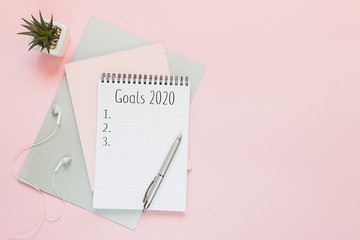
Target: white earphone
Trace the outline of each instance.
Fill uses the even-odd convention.
[[[46,215],[46,204],[44,195],[42,191],[35,185],[31,183],[25,179],[19,177],[15,170],[15,163],[18,157],[26,150],[30,148],[38,146],[44,143],[50,139],[55,133],[59,127],[61,122],[62,114],[61,109],[58,105],[54,104],[52,108],[52,113],[57,116],[56,125],[54,129],[48,136],[37,142],[28,145],[23,147],[18,151],[13,160],[12,164],[12,168],[14,176],[20,181],[26,183],[38,191],[42,195],[44,207],[44,211],[43,216],[41,220],[35,228],[30,232],[26,234],[14,237],[11,239],[20,239],[28,237],[34,234],[41,226],[45,219],[52,221],[56,221],[60,219],[64,215],[66,208],[66,201],[65,199],[56,188],[54,184],[54,179],[56,174],[62,166],[68,167],[72,161],[71,157],[67,156],[61,158],[59,162],[55,168],[52,177],[52,185],[53,189],[59,197],[61,197],[64,203],[64,209],[61,215],[57,217],[52,218]]]
[[[59,125],[60,125],[62,115],[60,107],[58,105],[54,104],[52,109],[52,113],[55,115],[57,115],[57,119],[56,124]]]
[[[68,157],[64,157],[61,159],[60,160],[55,169],[54,172],[57,173],[62,166],[68,167],[71,164],[72,158],[67,156]]]

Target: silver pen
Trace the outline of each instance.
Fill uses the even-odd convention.
[[[149,207],[161,183],[172,160],[177,150],[182,138],[182,134],[180,134],[176,139],[168,153],[158,174],[150,184],[145,194],[143,199],[144,207],[142,212],[145,213],[146,211]]]

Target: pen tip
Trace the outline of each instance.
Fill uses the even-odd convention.
[[[181,133],[178,137],[179,142],[182,138],[182,134]]]

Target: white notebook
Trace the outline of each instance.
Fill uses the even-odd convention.
[[[121,74],[104,74],[98,81],[98,108],[95,174],[93,207],[104,209],[143,209],[143,197],[149,185],[159,171],[164,160],[177,136],[182,133],[182,140],[163,181],[149,209],[150,210],[179,211],[185,211],[186,207],[188,140],[189,108],[190,94],[190,81],[184,77]]]

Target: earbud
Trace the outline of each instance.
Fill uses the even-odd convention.
[[[57,120],[56,124],[59,125],[60,125],[62,115],[61,113],[61,109],[58,105],[54,104],[56,105],[53,105],[52,113],[55,115],[57,115]]]
[[[60,160],[56,167],[54,171],[55,171],[56,174],[62,166],[68,167],[71,164],[72,158],[67,156],[68,157],[64,157],[61,159]]]

